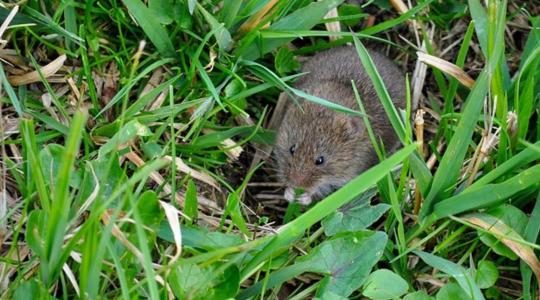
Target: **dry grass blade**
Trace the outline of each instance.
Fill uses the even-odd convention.
[[[326,29],[331,32],[341,32],[341,26],[339,21],[333,21],[335,22],[330,22],[325,24]],[[335,18],[339,17],[337,8],[333,8],[333,9],[329,11],[325,17],[326,18]],[[339,39],[341,37],[338,35],[330,35],[329,37],[330,41],[334,41]]]
[[[17,86],[24,85],[41,81],[40,76],[38,70],[21,75],[8,76],[8,80],[12,85]],[[63,65],[67,57],[63,54],[45,66],[41,67],[41,72],[45,79],[55,74]]]
[[[13,7],[9,14],[0,27],[0,43],[2,44],[6,43],[6,41],[1,39],[5,31],[17,13],[19,8],[19,6],[17,5]]]
[[[142,261],[144,260],[144,256],[140,250],[128,240],[120,229],[116,224],[113,224],[112,227],[111,231],[112,235],[118,239],[130,252],[140,260]],[[111,217],[110,211],[106,211],[102,214],[101,219],[104,225],[109,225]]]
[[[182,240],[181,229],[178,216],[181,213],[175,207],[161,200],[160,203],[163,208],[170,227],[172,232],[176,248],[176,252],[173,258],[170,263],[171,264],[175,262],[180,256],[182,251]]]
[[[475,82],[471,77],[460,68],[454,64],[440,58],[419,51],[417,54],[420,61],[426,64],[436,68],[445,73],[453,77],[468,88],[472,88]]]
[[[174,159],[177,170],[184,173],[189,175],[194,178],[198,180],[206,183],[210,185],[218,190],[220,190],[220,188],[218,182],[208,174],[201,172],[198,171],[193,169],[186,164],[185,164],[181,158],[177,157],[174,158]],[[173,158],[170,156],[164,156],[164,159],[168,161],[168,162],[172,162]]]
[[[80,298],[80,289],[76,278],[73,272],[70,268],[68,264],[64,264],[62,268],[67,277],[69,281],[72,285],[78,297],[79,296]]]
[[[261,10],[251,17],[244,23],[241,25],[238,31],[242,33],[250,32],[251,31],[258,26],[267,14],[279,1],[280,0],[270,0]]]
[[[392,5],[397,12],[401,14],[406,13],[408,10],[408,8],[406,4],[401,0],[390,0],[391,5]]]
[[[470,223],[480,227],[497,237],[505,245],[509,248],[527,264],[531,268],[537,279],[540,283],[540,263],[533,250],[530,246],[515,240],[524,240],[516,232],[501,221],[493,216],[481,213],[476,213],[467,215],[461,218]]]

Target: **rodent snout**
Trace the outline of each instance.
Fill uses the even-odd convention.
[[[289,180],[290,180],[289,184],[294,187],[297,188],[305,188],[306,186],[307,180],[307,176],[304,175],[298,172],[291,172],[289,176]]]

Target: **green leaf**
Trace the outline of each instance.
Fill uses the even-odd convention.
[[[148,190],[141,195],[137,201],[137,207],[141,219],[146,226],[150,226],[152,228],[157,227],[163,219],[164,214],[161,209],[157,195],[154,191]]]
[[[193,180],[189,179],[185,195],[185,200],[184,213],[194,221],[197,220],[198,216],[198,207],[197,190]]]
[[[235,296],[239,287],[239,272],[237,267],[233,265],[225,269],[212,266],[203,268],[195,264],[183,263],[174,269],[168,277],[168,281],[177,299],[210,299],[214,300],[221,299],[228,299]]]
[[[281,47],[278,51],[275,57],[275,67],[278,73],[283,76],[287,73],[294,71],[299,68],[299,62],[295,58],[293,53],[289,49],[285,47]]]
[[[370,200],[374,195],[376,190],[371,190],[361,195],[359,199],[339,209],[327,217],[322,221],[322,225],[327,236],[331,236],[344,231],[357,231],[366,229],[380,218],[390,207],[390,205],[382,203],[372,206],[370,204]]]
[[[389,270],[385,269],[379,269],[369,275],[369,276],[363,287],[363,291],[362,294],[370,299],[379,300],[395,299],[401,296],[406,293],[409,287],[406,281],[400,276]]]
[[[103,157],[107,154],[113,151],[118,150],[118,147],[123,146],[128,142],[132,140],[138,136],[147,136],[151,135],[150,129],[146,126],[140,123],[136,120],[132,120],[123,126],[109,141],[99,148],[98,153],[98,157]]]
[[[453,282],[451,282],[442,287],[438,292],[436,296],[436,300],[454,300],[458,299],[463,300],[472,300],[472,298],[457,284]]]
[[[340,21],[342,22],[344,26],[354,26],[359,25],[361,19],[366,16],[366,14],[362,14],[362,11],[359,5],[355,3],[355,4],[344,3],[344,4],[339,6],[338,9],[338,13],[339,17],[345,17],[345,20]]]
[[[221,49],[226,51],[230,50],[233,42],[230,32],[225,28],[224,24],[220,23],[215,19],[213,15],[208,12],[203,6],[197,4],[198,9],[199,9],[208,23],[209,23],[215,38],[218,44]],[[190,2],[196,2],[191,0],[190,0]],[[190,11],[192,11],[191,9],[190,7]]]
[[[363,232],[358,232],[324,242],[312,250],[308,256],[299,259],[298,262],[310,265],[310,271],[325,274],[330,274],[323,279],[319,288],[317,291],[317,295],[324,299],[324,295],[329,292],[346,297],[361,286],[367,278],[369,273],[374,265],[379,261],[387,242],[387,237],[385,233],[381,232],[376,232],[368,236]]]
[[[217,231],[210,231],[202,227],[181,226],[182,238],[182,244],[184,247],[188,247],[196,249],[200,249],[208,251],[230,247],[239,245],[244,243],[244,240],[237,235],[224,233]],[[175,242],[169,224],[166,222],[162,222],[158,232],[158,237],[170,242]]]
[[[175,51],[169,34],[159,22],[158,18],[155,16],[154,11],[145,6],[141,0],[122,0],[122,1],[137,21],[147,36],[163,57],[175,57]]]
[[[516,234],[520,236],[524,233],[528,220],[527,216],[520,209],[508,204],[504,204],[496,208],[487,211],[487,214],[495,218],[506,225],[512,232],[507,234]],[[496,237],[488,233],[479,232],[480,240],[498,254],[509,258],[515,261],[518,257],[512,250],[505,245]]]
[[[430,296],[423,290],[419,291],[407,294],[403,299],[404,300],[433,300],[434,298]]]
[[[172,0],[148,0],[148,7],[156,17],[160,23],[167,25],[172,23],[174,16],[174,6]]]
[[[320,244],[311,250],[308,255],[298,258],[294,264],[271,273],[267,279],[259,282],[244,291],[239,295],[238,299],[246,299],[260,293],[265,289],[274,287],[305,272],[312,272],[321,274],[325,276],[319,285],[316,296],[321,299],[331,299],[348,296],[365,282],[372,268],[379,260],[382,255],[387,242],[387,235],[383,232],[375,232],[365,231],[363,232],[346,233],[337,236]]]
[[[420,257],[423,261],[434,268],[439,270],[453,277],[457,281],[459,285],[463,290],[469,298],[473,298],[476,300],[480,300],[484,299],[484,298],[479,288],[476,284],[470,273],[466,269],[461,266],[450,261],[423,251],[414,251],[414,253]],[[463,299],[461,298],[447,298],[450,299]]]
[[[60,165],[64,158],[64,147],[60,145],[56,144],[48,144],[39,153],[41,164],[43,166],[48,170],[43,173],[46,182],[50,187],[56,183],[54,181],[57,177]],[[78,187],[80,183],[81,179],[81,174],[79,171],[75,171],[70,174],[69,181],[69,187]]]
[[[48,295],[47,290],[43,287],[42,283],[34,279],[27,281],[23,281],[17,288],[13,296],[13,300],[41,299],[56,299]]]
[[[499,272],[496,265],[491,261],[486,260],[482,260],[478,265],[475,276],[475,280],[479,288],[483,289],[487,289],[495,284],[499,276]]]

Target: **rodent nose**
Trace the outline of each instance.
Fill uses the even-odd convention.
[[[296,172],[292,172],[289,177],[289,178],[291,182],[294,187],[304,187],[306,179],[306,177],[305,176],[301,174]]]

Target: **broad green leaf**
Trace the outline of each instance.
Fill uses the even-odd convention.
[[[484,299],[484,298],[479,288],[476,284],[470,273],[466,269],[461,266],[443,258],[436,256],[426,252],[420,251],[414,251],[414,253],[420,257],[423,261],[434,268],[439,270],[453,277],[469,298],[473,298],[476,300],[480,300]],[[451,299],[462,299],[460,298],[448,298]]]
[[[148,0],[148,7],[156,17],[160,23],[167,25],[173,22],[174,14],[174,4],[172,0]]]
[[[141,195],[137,201],[137,207],[139,215],[145,226],[148,226],[152,228],[158,227],[158,226],[163,219],[164,214],[159,204],[159,201],[156,193],[152,190],[148,190]]]
[[[223,3],[223,7],[220,11],[221,20],[223,20],[225,24],[226,28],[230,29],[236,20],[236,18],[241,7],[243,3],[242,1],[234,0],[224,0]]]
[[[220,48],[226,51],[230,50],[233,41],[231,35],[227,29],[223,24],[218,22],[213,15],[208,12],[203,6],[197,4],[198,8],[204,17],[211,27],[217,42]],[[190,2],[196,2],[191,0],[190,0]],[[190,11],[192,11],[191,9],[190,7]]]
[[[225,269],[214,266],[204,268],[195,264],[185,263],[181,263],[178,267],[174,268],[168,277],[168,281],[177,299],[229,299],[235,296],[239,287],[239,272],[237,267],[233,265]]]
[[[344,3],[338,7],[338,16],[344,19],[340,22],[342,23],[346,26],[355,26],[359,24],[362,18],[366,17],[368,15],[362,13],[362,9],[358,3],[350,4],[352,3]]]
[[[283,76],[286,74],[296,70],[299,66],[299,62],[296,60],[292,51],[285,47],[281,47],[278,51],[276,55],[274,64],[276,69],[279,74]]]
[[[312,272],[321,274],[325,276],[320,283],[316,296],[321,299],[333,299],[337,297],[347,297],[364,283],[374,265],[379,261],[387,242],[386,233],[365,231],[363,232],[346,233],[337,236],[320,244],[314,248],[305,256],[298,258],[294,264],[271,273],[266,281],[260,281],[244,291],[239,295],[239,299],[246,299],[260,293],[265,289],[274,287],[305,272]]]
[[[41,299],[55,299],[50,296],[45,287],[43,287],[42,283],[35,279],[31,279],[28,281],[22,281],[19,285],[15,291],[13,295],[13,300]]]
[[[460,286],[454,282],[450,282],[452,283],[449,283],[444,286],[437,292],[436,297],[437,300],[473,300]]]
[[[523,234],[528,221],[527,215],[519,209],[511,205],[507,204],[504,204],[496,208],[488,211],[486,213],[496,218],[502,222],[510,228],[519,235]],[[500,242],[498,238],[488,234],[479,232],[480,238],[482,242],[483,242],[497,253],[497,254],[505,256],[513,260],[518,258],[516,254],[506,246]]]
[[[50,186],[54,185],[57,177],[60,165],[60,162],[64,159],[63,155],[64,147],[60,145],[56,144],[48,144],[42,149],[39,154],[41,162],[41,165],[45,167],[47,171],[43,173],[46,183]],[[69,187],[77,187],[80,185],[81,179],[79,170],[71,172],[69,179]]]
[[[370,201],[374,194],[375,190],[373,190],[365,193],[357,200],[339,209],[327,217],[322,221],[322,225],[327,236],[331,236],[344,231],[357,231],[366,229],[380,218],[390,207],[390,205],[382,203],[372,206],[370,205]]]
[[[324,299],[325,293],[329,292],[346,297],[361,286],[367,278],[370,271],[380,258],[386,245],[387,237],[385,233],[381,232],[376,232],[371,235],[366,237],[366,233],[359,232],[347,235],[342,238],[338,238],[322,243],[311,251],[309,255],[298,260],[299,263],[309,264],[310,271],[325,274],[330,274],[323,279],[319,288],[317,291],[317,295]]]
[[[197,191],[196,186],[192,179],[189,179],[185,195],[185,200],[184,213],[194,221],[196,221],[198,217],[198,206]]]
[[[212,250],[225,248],[239,245],[244,243],[244,240],[237,235],[224,233],[217,231],[210,231],[202,227],[188,226],[181,226],[182,238],[182,244],[184,247],[188,247],[210,251]],[[158,236],[163,239],[170,242],[174,242],[173,235],[167,222],[162,222],[158,232]]]
[[[400,276],[389,270],[385,269],[379,269],[370,274],[367,280],[364,285],[362,294],[370,299],[379,300],[396,299],[406,293],[409,287],[407,282]]]
[[[477,284],[479,288],[483,289],[487,289],[495,284],[499,276],[499,272],[496,265],[492,261],[484,260],[479,263],[476,271],[475,278]]]
[[[159,22],[158,18],[155,16],[154,11],[150,9],[140,0],[122,0],[122,1],[137,21],[147,36],[163,57],[174,57],[175,53],[175,50],[169,34]]]
[[[151,134],[150,129],[146,126],[140,123],[136,120],[132,120],[124,125],[109,141],[99,148],[98,153],[98,157],[103,157],[107,154],[113,151],[119,150],[118,147],[125,147],[127,142],[132,141],[135,137],[140,136],[148,136]]]
[[[410,293],[405,296],[404,296],[403,300],[433,300],[434,298],[430,296],[423,290],[419,291],[418,291],[411,293]]]

